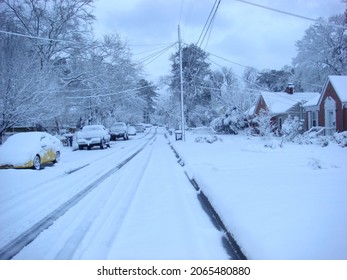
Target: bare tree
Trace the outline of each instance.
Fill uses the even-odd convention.
[[[104,37],[103,41],[95,41],[91,43],[89,48],[82,51],[70,59],[67,59],[62,72],[62,83],[63,91],[68,101],[67,106],[71,108],[75,118],[81,119],[82,123],[101,123],[109,125],[116,120],[129,121],[133,119],[133,115],[137,115],[142,117],[137,119],[142,120],[143,112],[145,105],[143,98],[139,94],[138,83],[140,70],[131,60],[131,55],[125,43],[117,35],[109,35]]]
[[[330,17],[328,21],[322,19],[320,23],[316,23],[306,30],[304,37],[296,43],[298,49],[298,53],[293,62],[295,69],[295,80],[301,81],[303,90],[309,90],[320,91],[322,86],[328,75],[347,75],[347,43],[346,28],[342,27],[345,25],[345,15],[342,14]]]
[[[85,35],[91,35],[91,25],[95,19],[91,12],[93,0],[68,0],[64,1],[58,0],[46,0],[42,1],[32,0],[3,0],[5,7],[5,12],[9,18],[13,19],[17,31],[28,36],[32,43],[32,47],[39,55],[41,66],[45,63],[56,57],[68,52],[78,44]],[[44,38],[48,40],[37,39],[39,38]]]
[[[35,54],[28,52],[26,48],[27,44],[26,39],[20,38],[13,38],[10,37],[0,40],[0,55],[1,59],[0,84],[0,140],[7,129],[19,124],[32,126],[40,122],[44,116],[53,115],[50,108],[54,103],[51,99],[51,95],[47,94],[50,86],[46,83],[49,79],[50,71],[41,71],[41,67]]]

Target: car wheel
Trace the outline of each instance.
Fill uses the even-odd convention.
[[[60,160],[60,153],[58,150],[56,153],[55,160],[54,159],[53,163],[58,163]]]
[[[37,170],[40,170],[41,168],[41,164],[40,157],[37,155],[36,155],[33,160],[33,168]]]
[[[83,147],[84,146],[80,145],[78,146],[79,150],[83,150]]]

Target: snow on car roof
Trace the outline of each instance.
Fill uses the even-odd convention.
[[[33,159],[34,155],[41,149],[40,139],[45,136],[50,136],[50,134],[43,132],[24,132],[18,133],[13,135],[8,138],[2,146],[0,146],[0,165],[7,165],[5,164],[14,165],[22,165],[28,161]]]
[[[87,125],[83,127],[82,130],[97,130],[102,129],[105,127],[102,125]]]
[[[3,147],[16,146],[19,148],[26,144],[31,143],[37,142],[43,137],[49,135],[48,133],[44,132],[21,132],[13,135],[8,138],[3,145],[5,146]]]

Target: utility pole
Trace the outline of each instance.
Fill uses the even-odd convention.
[[[182,138],[184,142],[185,140],[185,126],[184,113],[184,109],[183,102],[184,104],[183,93],[183,79],[182,60],[182,53],[181,40],[180,25],[178,25],[178,33],[179,51],[179,55],[180,73],[180,84],[181,102],[181,122]]]

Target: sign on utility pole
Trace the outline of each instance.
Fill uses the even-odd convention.
[[[178,33],[179,51],[179,55],[180,73],[180,84],[181,102],[181,122],[182,138],[184,142],[185,140],[185,124],[184,117],[183,94],[183,79],[182,60],[182,53],[181,40],[180,25],[178,25]]]

